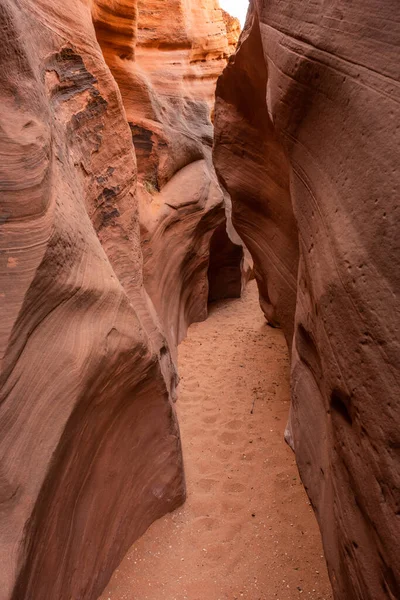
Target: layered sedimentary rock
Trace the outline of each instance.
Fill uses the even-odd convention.
[[[241,30],[241,26],[239,20],[228,13],[224,10],[222,10],[222,14],[225,24],[227,33],[228,41],[228,46],[229,56],[235,52],[237,44],[240,34]]]
[[[1,364],[0,383],[0,508],[0,596],[1,600],[96,599],[129,546],[157,518],[184,501],[184,488],[178,428],[171,402],[176,380],[167,344],[152,315],[152,308],[142,286],[142,262],[135,190],[136,170],[131,131],[126,121],[119,90],[105,63],[95,35],[88,1],[2,0],[0,7],[2,42],[0,53],[0,145],[2,154],[0,184],[0,347]]]
[[[212,165],[211,152],[213,132],[210,116],[214,101],[215,84],[238,37],[237,23],[224,16],[217,0],[190,1],[176,0],[168,2],[157,0],[126,3],[122,0],[111,3],[106,0],[96,0],[92,11],[97,36],[107,62],[120,88],[137,156],[139,186],[138,190],[144,266],[144,282],[172,347],[184,337],[188,324],[205,318],[207,314],[208,284],[207,279],[210,239],[214,229],[224,221],[223,196]]]
[[[396,0],[385,2],[321,2],[308,3],[253,0],[244,33],[217,88],[215,162],[220,178],[233,197],[233,222],[251,251],[267,318],[281,323],[290,344],[293,339],[291,435],[301,475],[318,517],[335,598],[342,600],[393,600],[400,597],[399,520],[400,501],[399,306],[398,300],[400,272],[398,206],[400,186],[398,166],[400,78],[398,56],[400,6]]]

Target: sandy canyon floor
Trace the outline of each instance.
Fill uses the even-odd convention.
[[[177,408],[181,430],[187,480],[188,500],[184,506],[155,523],[131,549],[109,583],[100,600],[292,600],[296,599],[331,600],[332,596],[325,565],[316,521],[299,478],[293,454],[282,439],[289,407],[289,366],[288,355],[282,332],[268,327],[259,308],[256,287],[252,281],[242,299],[221,302],[211,306],[208,321],[191,326],[187,339],[179,347],[180,392]]]

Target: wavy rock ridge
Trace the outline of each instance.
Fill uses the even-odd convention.
[[[398,55],[400,5],[394,0],[379,5],[375,2],[315,2],[311,4],[253,0],[239,47],[218,83],[215,122],[215,163],[220,179],[232,197],[232,221],[253,255],[262,304],[268,321],[282,326],[292,351],[292,406],[288,437],[295,450],[300,472],[318,517],[335,598],[342,600],[393,600],[400,597],[400,567],[398,545],[400,537],[399,384],[399,287],[400,261],[397,211],[400,183],[398,167],[400,78]]]
[[[212,131],[209,116],[213,86],[229,52],[226,28],[216,1],[201,4],[179,3],[169,9],[175,20],[165,24],[165,3],[102,1],[1,0],[0,11],[1,29],[5,37],[0,52],[0,146],[1,150],[0,263],[0,429],[1,433],[0,522],[1,600],[96,599],[129,546],[157,518],[182,503],[185,495],[179,433],[173,406],[177,376],[168,347],[183,335],[185,325],[202,313],[207,302],[208,245],[214,227],[223,222],[222,197],[211,163]],[[156,250],[161,228],[172,231],[178,214],[188,238],[179,242],[180,233],[160,239],[165,247]],[[170,306],[162,296],[175,276],[180,287]],[[153,302],[144,290],[141,240],[150,234],[151,242],[145,250],[145,283]],[[176,273],[166,263],[167,249],[174,260]],[[197,308],[197,289],[201,284],[205,290]],[[137,172],[140,181],[139,208],[136,192]],[[182,245],[182,257],[174,248]]]

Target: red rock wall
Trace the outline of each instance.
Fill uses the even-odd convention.
[[[233,54],[236,50],[237,43],[240,36],[241,30],[241,26],[240,21],[236,18],[232,16],[224,10],[222,10],[222,14],[223,18],[226,28],[228,39],[228,49],[229,55]]]
[[[290,341],[293,327],[291,435],[301,475],[319,520],[335,598],[342,600],[393,600],[400,597],[399,520],[400,495],[399,310],[399,229],[397,215],[400,181],[398,168],[400,77],[398,55],[400,6],[396,0],[384,2],[318,2],[308,3],[253,0],[251,13],[237,51],[220,80],[217,89],[215,162],[219,176],[233,196],[233,221],[254,256],[256,274],[267,313],[280,320]],[[296,296],[290,289],[285,297],[283,281],[292,282],[298,269]],[[298,236],[294,232],[290,203],[296,220]],[[297,236],[299,241],[299,258],[296,262]]]
[[[215,228],[224,221],[222,192],[218,184],[212,163],[211,152],[213,132],[210,116],[214,101],[215,84],[237,39],[239,31],[234,29],[235,21],[226,21],[217,0],[175,0],[167,2],[159,0],[133,2],[128,9],[124,0],[112,3],[113,20],[109,18],[108,0],[96,0],[93,11],[96,33],[107,63],[119,85],[137,156],[139,205],[144,267],[144,281],[172,348],[185,336],[188,324],[207,317],[208,282],[207,278],[210,238]]]
[[[2,39],[0,66],[1,229],[0,236],[0,391],[0,528],[1,600],[96,599],[129,546],[157,518],[184,501],[184,487],[178,427],[171,402],[176,380],[166,342],[151,315],[152,309],[142,285],[142,262],[135,194],[136,168],[131,136],[118,89],[95,38],[89,3],[80,1],[2,0],[0,7]],[[129,27],[123,30],[125,47],[131,34]]]
[[[214,159],[221,182],[231,195],[232,203],[232,221],[254,259],[254,273],[259,287],[261,306],[269,322],[273,325],[281,325],[290,345],[293,335],[293,326],[296,296],[296,285],[298,254],[298,235],[290,199],[289,182],[289,166],[281,143],[276,134],[265,102],[267,81],[267,73],[259,27],[255,26],[243,32],[240,42],[240,49],[227,67],[217,89],[217,107]]]

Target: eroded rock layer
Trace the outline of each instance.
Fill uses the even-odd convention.
[[[254,0],[237,51],[220,80],[217,88],[215,164],[221,180],[232,195],[234,224],[251,251],[267,319],[280,321],[290,344],[293,339],[291,435],[301,475],[318,517],[335,598],[342,600],[393,600],[400,597],[399,518],[400,503],[399,302],[400,266],[398,212],[400,186],[398,164],[400,141],[400,77],[398,56],[400,7],[397,0],[385,2],[285,2]],[[297,291],[293,288],[297,272]]]
[[[129,546],[157,518],[184,501],[184,488],[178,427],[171,402],[176,379],[166,341],[152,316],[152,309],[142,285],[142,262],[135,194],[136,170],[132,138],[116,83],[111,75],[95,37],[88,1],[2,0],[0,7],[2,42],[0,53],[0,146],[1,150],[0,261],[0,395],[0,564],[1,600],[96,599]],[[124,40],[130,38],[130,28],[124,27]]]
[[[138,169],[138,191],[144,265],[144,281],[172,348],[184,337],[189,323],[206,318],[208,293],[207,274],[210,238],[215,228],[224,221],[223,196],[214,171],[211,154],[213,130],[210,118],[214,100],[215,85],[238,38],[239,30],[237,20],[227,19],[216,0],[175,0],[168,2],[160,0],[130,2],[128,8],[124,0],[112,1],[113,20],[109,18],[111,3],[107,0],[95,0],[93,11],[96,34],[107,62],[120,89],[136,152]]]

